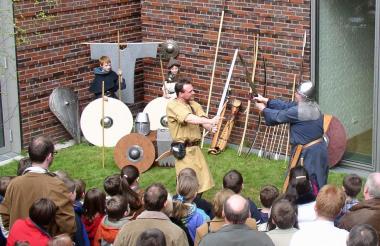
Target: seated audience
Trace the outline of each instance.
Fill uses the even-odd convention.
[[[201,197],[201,194],[198,193],[198,194],[194,200],[192,201],[196,204],[197,208],[199,208],[206,212],[206,213],[211,219],[215,216],[214,215],[212,211],[212,204],[206,200]],[[189,175],[197,178],[196,173],[193,168],[183,168],[179,173],[177,177],[177,180],[178,182],[178,178],[185,175]],[[174,198],[176,198],[175,195]]]
[[[96,233],[94,241],[94,245],[97,246],[112,245],[115,239],[117,234],[123,225],[130,221],[127,217],[128,213],[128,204],[126,200],[123,196],[118,195],[109,198],[106,202],[106,214],[100,224]]]
[[[215,216],[211,221],[205,223],[199,227],[198,227],[196,231],[196,235],[194,243],[195,246],[199,245],[200,240],[208,233],[217,231],[222,228],[225,224],[225,218],[223,212],[223,206],[226,200],[230,197],[235,194],[232,190],[228,189],[224,189],[216,193],[213,202],[213,208]],[[252,229],[256,229],[257,228],[256,223],[256,221],[252,218],[248,218],[245,223],[248,227]]]
[[[186,246],[188,243],[185,232],[179,227],[170,221],[169,217],[165,214],[162,211],[167,202],[168,192],[162,184],[157,183],[149,186],[144,193],[144,206],[146,210],[141,213],[134,221],[131,221],[123,226],[117,235],[113,246],[136,245],[137,239],[144,231],[148,229],[159,228],[164,233],[167,245]]]
[[[32,205],[29,210],[29,218],[25,219],[20,219],[16,220],[9,233],[7,241],[7,245],[11,246],[15,245],[16,241],[26,241],[32,246],[36,246],[47,245],[50,238],[50,235],[47,230],[48,226],[53,223],[57,210],[57,206],[50,199],[42,198],[35,201]]]
[[[288,246],[293,235],[298,229],[297,216],[297,208],[295,204],[284,198],[280,198],[273,202],[270,215],[267,226],[267,234],[272,240],[275,246]]]
[[[311,184],[309,178],[309,176],[305,168],[301,166],[296,167],[291,169],[289,176],[289,185],[286,194],[287,198],[292,199],[296,203],[298,212],[298,216],[297,220],[298,222],[299,228],[302,228],[304,223],[316,220],[316,213],[314,209],[315,205],[315,198]]]
[[[196,230],[199,226],[206,222],[210,220],[209,216],[202,210],[196,207],[193,201],[197,194],[199,188],[199,184],[197,178],[193,176],[189,176],[183,175],[178,178],[176,192],[177,190],[177,195],[175,199],[173,199],[173,210],[172,217],[179,221],[186,227],[187,231],[191,237],[192,242],[189,243],[193,244],[195,238]]]
[[[313,246],[342,246],[346,245],[346,240],[348,235],[348,231],[340,229],[334,226],[334,218],[340,213],[345,201],[345,195],[342,189],[339,188],[332,185],[325,185],[319,192],[316,201],[315,207],[317,218],[315,221],[309,222],[297,231],[291,239],[290,246],[306,246],[304,245]]]
[[[48,246],[71,246],[76,245],[67,234],[62,234],[57,236],[56,236],[49,241]]]
[[[260,194],[260,201],[263,207],[259,209],[261,218],[260,225],[258,226],[258,230],[261,231],[266,231],[267,229],[267,224],[271,206],[275,199],[279,196],[279,193],[278,188],[272,185],[266,185],[261,189]]]
[[[74,207],[75,212],[82,216],[83,213],[83,200],[85,195],[86,187],[86,183],[81,179],[74,179],[76,196],[75,198]]]
[[[166,246],[166,243],[165,236],[162,231],[156,228],[152,228],[154,229],[148,229],[142,233],[140,235],[137,240],[136,245],[137,246]]]
[[[82,220],[85,226],[90,242],[92,246],[94,245],[94,238],[98,228],[105,214],[105,200],[106,196],[104,192],[96,188],[92,188],[86,192],[84,200],[83,209],[83,213]]]
[[[371,173],[367,178],[367,180],[363,189],[364,201],[360,202],[351,208],[349,212],[344,215],[341,219],[339,223],[339,227],[343,229],[350,230],[356,225],[361,224],[368,224],[372,226],[376,230],[379,235],[380,231],[380,177],[380,173]]]
[[[228,172],[227,173],[223,178],[223,188],[229,189],[235,192],[235,194],[239,194],[241,193],[244,186],[243,183],[243,178],[241,174],[241,173],[236,170],[232,170]],[[255,219],[257,224],[261,224],[261,218],[259,210],[258,210],[256,205],[249,197],[248,199],[249,206],[250,212],[250,216]]]
[[[131,165],[127,165],[121,169],[120,180],[120,190],[119,194],[120,194],[126,198],[130,208],[130,219],[132,220],[136,218],[144,209],[142,199],[144,192],[139,186],[139,170],[135,166]]]
[[[366,224],[362,224],[360,225],[356,225],[350,230],[349,235],[347,241],[347,246],[378,246],[379,238],[378,234],[374,228],[370,225]]]
[[[213,233],[209,233],[204,236],[201,240],[199,245],[204,246],[219,246],[242,245],[255,245],[270,246],[274,245],[269,237],[265,233],[254,230],[250,228],[246,225],[246,221],[249,217],[249,205],[248,200],[239,195],[235,194],[226,200],[224,204],[223,209],[225,216],[225,221],[226,225],[219,230]]]

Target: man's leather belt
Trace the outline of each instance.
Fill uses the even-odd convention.
[[[304,149],[312,146],[323,141],[323,140],[322,136],[321,138],[314,140],[304,145],[303,146]]]
[[[199,146],[200,144],[200,140],[195,140],[197,141],[189,142],[191,141],[186,141],[185,143],[186,147],[188,147]]]

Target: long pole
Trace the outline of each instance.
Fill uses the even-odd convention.
[[[121,63],[120,54],[120,39],[119,30],[117,33],[118,50],[118,86],[119,90],[118,92],[119,100],[121,100],[122,102],[121,93],[122,76],[121,66],[120,61]]]
[[[217,39],[217,43],[215,53],[214,62],[213,66],[211,79],[209,92],[207,105],[206,112],[206,116],[208,116],[210,107],[211,97],[213,87],[215,71],[216,67],[218,52],[219,48],[220,38],[222,30],[224,15],[224,3],[220,21],[218,35]],[[204,140],[206,133],[205,129],[203,129],[202,137],[201,142],[201,148],[203,148],[204,142]]]
[[[104,95],[105,88],[104,81],[102,81],[102,125],[101,123],[102,127],[102,166],[104,170],[105,164],[105,135],[104,116],[105,116],[104,109],[105,100]]]

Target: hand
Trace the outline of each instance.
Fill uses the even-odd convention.
[[[216,133],[218,128],[217,129],[217,125],[212,125],[211,129],[210,129],[212,133]]]
[[[103,100],[106,101],[108,101],[108,97],[107,96],[103,96]]]
[[[211,120],[210,124],[213,126],[217,126],[219,122],[220,118],[220,116],[216,116],[211,119],[209,120]]]
[[[266,106],[264,103],[255,103],[255,108],[259,110],[260,112],[267,107]]]
[[[256,96],[252,98],[257,102],[266,104],[268,102],[268,98],[263,97],[263,96],[259,94]]]
[[[118,75],[121,76],[122,75],[122,71],[119,67],[118,71]]]

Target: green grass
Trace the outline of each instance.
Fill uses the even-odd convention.
[[[251,198],[259,205],[259,192],[261,187],[267,184],[272,184],[280,188],[282,187],[287,164],[281,161],[270,160],[251,155],[246,158],[237,156],[236,150],[232,149],[228,149],[224,152],[216,156],[206,154],[206,147],[204,153],[214,178],[215,184],[214,188],[204,193],[204,198],[211,200],[214,195],[222,186],[222,179],[225,173],[231,169],[235,169],[241,172],[244,178],[244,185],[243,194]],[[53,164],[50,169],[51,171],[62,170],[66,171],[72,178],[81,178],[87,183],[87,188],[97,187],[102,189],[104,177],[120,172],[113,160],[113,148],[107,148],[105,154],[105,167],[102,169],[102,149],[94,146],[90,146],[86,144],[79,144],[66,149],[60,150],[56,155]],[[143,189],[153,182],[160,182],[164,184],[171,193],[175,193],[175,169],[171,168],[154,166],[140,176],[140,184]],[[16,175],[17,163],[15,161],[7,165],[0,167],[0,176],[11,175]],[[330,172],[328,182],[336,185],[341,186],[344,174],[338,173]]]

